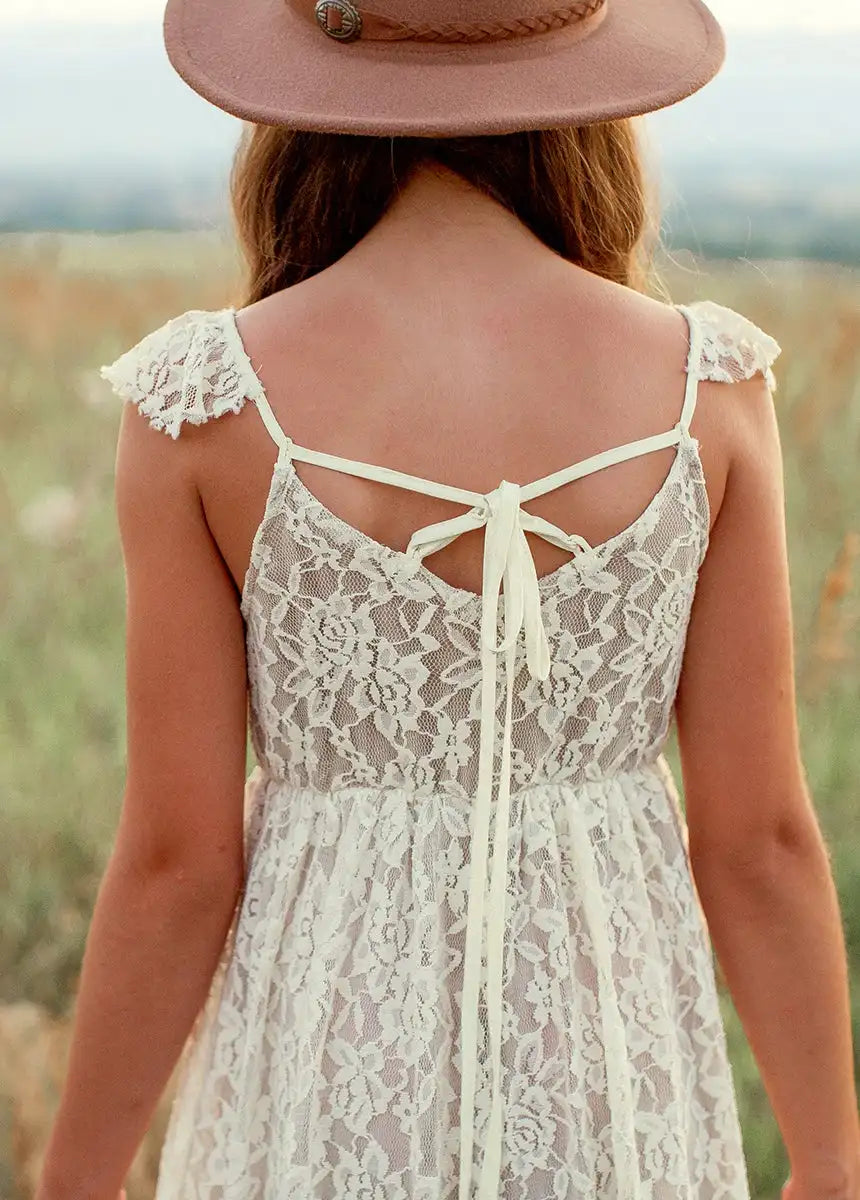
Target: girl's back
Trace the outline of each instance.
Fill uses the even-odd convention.
[[[672,307],[599,277],[555,255],[488,198],[441,189],[431,176],[412,185],[393,214],[332,268],[240,311],[236,322],[245,350],[281,425],[298,444],[481,492],[489,491],[503,478],[526,483],[612,447],[666,431],[677,421],[684,395],[689,333],[686,319]],[[254,533],[264,508],[275,447],[250,406],[237,421],[207,426],[190,448],[207,518],[238,588],[245,576]],[[574,481],[533,500],[528,509],[596,544],[625,528],[646,508],[668,472],[675,451],[669,446]],[[414,530],[460,511],[444,500],[304,464],[297,471],[324,504],[379,542],[403,549]],[[735,411],[745,400],[705,380],[694,423],[703,449],[712,521],[717,517],[731,455]],[[481,591],[482,533],[474,530],[436,553],[427,565],[455,586]],[[538,574],[553,570],[570,554],[529,534]],[[474,209],[474,222],[464,227],[450,219],[465,204]]]
[[[693,888],[676,790],[663,755],[694,595],[731,459],[737,379],[767,391],[777,344],[743,317],[717,305],[666,306],[580,270],[539,248],[484,201],[481,238],[447,239],[438,258],[402,250],[398,216],[329,271],[241,310],[186,314],[154,333],[105,372],[174,443],[129,417],[122,456],[162,493],[198,490],[205,518],[241,602],[257,766],[246,792],[244,896],[183,1078],[161,1173],[159,1198],[226,1190],[253,1170],[302,1195],[344,1194],[376,1176],[407,1197],[424,1181],[468,1180],[478,1146],[485,1194],[580,1196],[590,1179],[632,1197],[639,1182],[669,1181],[678,1198],[705,1179],[713,1194],[746,1195],[741,1145],[708,945]],[[501,738],[495,732],[499,682],[505,686]],[[180,602],[205,613],[210,601],[191,594]],[[662,1161],[651,1163],[645,1125]],[[692,418],[709,448],[706,467]],[[517,290],[500,292],[509,270]]]

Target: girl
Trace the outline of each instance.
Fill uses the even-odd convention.
[[[232,199],[250,274],[242,307],[178,314],[102,370],[124,400],[115,485],[128,584],[128,778],[121,821],[88,938],[67,1081],[46,1160],[38,1200],[113,1200],[183,1046],[157,1200],[693,1200],[746,1200],[749,1188],[710,951],[713,943],[762,1070],[791,1162],[790,1200],[860,1196],[860,1152],[845,963],[833,883],[798,752],[780,450],[772,399],[777,343],[743,316],[709,301],[674,305],[648,295],[649,215],[633,117],[686,97],[715,75],[725,51],[719,27],[700,0],[579,0],[553,10],[546,0],[378,0],[375,12],[342,0],[169,0],[164,33],[173,65],[205,98],[250,122],[236,158]],[[689,837],[663,752],[673,712],[678,723]],[[257,768],[245,785],[247,696]]]

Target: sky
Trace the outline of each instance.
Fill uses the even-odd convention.
[[[798,28],[820,31],[847,29],[860,29],[860,4],[855,0],[828,0],[827,4],[811,4],[803,0],[720,0],[709,0],[709,6],[720,21],[728,28]],[[102,21],[117,22],[160,19],[164,6],[164,0],[77,0],[71,6],[67,0],[2,0],[0,11],[0,25],[37,22]]]

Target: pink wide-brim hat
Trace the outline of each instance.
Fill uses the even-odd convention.
[[[219,108],[248,121],[298,129],[359,134],[445,136],[500,133],[585,124],[649,112],[687,98],[715,76],[725,57],[725,42],[719,23],[701,0],[540,0],[370,0],[367,9],[357,0],[168,0],[164,21],[165,46],[174,69],[195,91]]]

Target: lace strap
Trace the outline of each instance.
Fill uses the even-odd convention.
[[[224,321],[230,310],[190,310],[171,319],[145,336],[111,363],[100,366],[100,373],[122,400],[134,403],[153,427],[177,439],[183,423],[200,424],[229,412],[239,412],[249,398],[245,379],[237,372]]]
[[[688,317],[692,316],[700,334],[695,351],[691,342],[689,369],[699,379],[730,383],[752,378],[760,371],[772,392],[776,390],[777,384],[771,366],[782,350],[779,343],[750,320],[734,310],[710,300],[701,300],[682,307]]]

